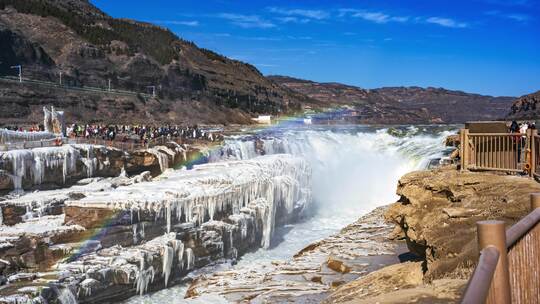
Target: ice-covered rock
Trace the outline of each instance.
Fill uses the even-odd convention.
[[[198,151],[191,151],[189,147],[179,145],[175,143],[170,143],[165,146],[159,146],[148,149],[137,150],[129,153],[114,148],[102,146],[83,144],[64,145],[58,147],[12,150],[0,153],[0,190],[14,190],[19,191],[32,189],[43,184],[52,185],[59,187],[84,179],[94,177],[110,177],[124,174],[135,175],[145,171],[150,171],[154,176],[160,174],[168,168],[183,164],[190,153],[198,153]]]
[[[57,136],[50,132],[35,132],[15,131],[4,129],[0,129],[0,144],[16,143],[21,142],[37,141],[53,139]]]
[[[240,255],[255,248],[270,246],[275,226],[294,220],[310,201],[310,168],[304,160],[287,155],[262,156],[248,161],[237,161],[202,165],[188,171],[171,171],[149,182],[131,184],[118,187],[98,187],[101,191],[85,191],[83,195],[65,201],[66,206],[65,223],[55,223],[55,230],[79,229],[92,236],[91,240],[75,246],[69,243],[49,245],[50,250],[68,252],[72,257],[56,264],[54,270],[56,275],[39,296],[49,302],[65,297],[86,303],[120,300],[130,296],[168,287],[181,281],[193,270],[227,259],[235,259]],[[5,231],[18,231],[20,225],[29,225],[25,222],[9,228]],[[4,241],[7,247],[12,240],[7,237]],[[86,251],[82,250],[91,245],[93,249]],[[80,187],[86,190],[91,183]],[[70,225],[77,223],[84,227]],[[106,179],[96,183],[102,184]]]
[[[255,217],[263,233],[261,243],[264,248],[269,247],[276,221],[287,222],[295,213],[295,209],[304,208],[311,201],[310,186],[311,171],[307,163],[300,158],[284,155],[273,155],[256,158],[252,160],[205,164],[188,171],[175,171],[166,173],[157,181],[133,185],[94,193],[80,200],[66,202],[66,223],[78,223],[88,228],[99,228],[102,224],[103,217],[109,218],[109,225],[131,225],[141,222],[158,223],[163,226],[163,232],[171,232],[174,225],[185,223],[193,223],[200,225],[208,221],[224,219],[230,215],[241,214],[243,209]]]

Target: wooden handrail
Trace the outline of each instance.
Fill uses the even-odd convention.
[[[461,300],[461,304],[472,304],[485,303],[487,298],[500,255],[499,251],[494,246],[489,246],[482,250],[480,255],[478,264],[474,271]]]
[[[467,134],[471,137],[472,136],[525,136],[525,134],[519,133],[471,133]]]
[[[506,245],[509,250],[512,246],[538,223],[540,222],[540,208],[537,208],[507,230],[506,235]]]
[[[534,193],[530,195],[531,212],[505,232],[504,227],[504,222],[498,221],[486,221],[477,223],[479,245],[481,252],[478,263],[468,283],[461,302],[466,304],[479,303],[497,304],[502,303],[540,303],[540,288],[537,283],[540,278],[540,229],[540,193]]]

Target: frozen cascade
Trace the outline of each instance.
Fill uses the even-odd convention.
[[[169,169],[169,155],[172,155],[173,159],[174,157],[174,152],[167,148],[163,146],[161,146],[157,148],[152,148],[148,149],[148,152],[154,155],[158,160],[161,172],[164,172],[168,167]]]
[[[306,159],[313,169],[313,200],[319,205],[324,207],[320,210],[327,210],[329,205],[348,214],[358,216],[378,206],[395,200],[394,190],[396,181],[404,174],[412,170],[426,167],[431,159],[444,157],[445,148],[443,143],[446,137],[456,132],[458,126],[406,126],[390,128],[383,128],[367,126],[313,126],[303,129],[277,128],[248,135],[229,137],[222,148],[211,151],[209,158],[212,162],[234,159],[250,159],[262,154],[269,155],[283,153],[300,156]],[[365,197],[359,205],[360,197]]]
[[[44,140],[53,139],[57,136],[50,132],[38,132],[14,131],[1,128],[0,131],[0,144],[12,143],[37,141]]]
[[[86,168],[87,177],[93,177],[98,167],[99,162],[97,158],[95,155],[94,150],[95,148],[99,148],[103,149],[105,147],[99,146],[95,147],[97,146],[82,144],[84,145],[78,145],[78,149],[79,148],[86,153],[86,157],[81,159],[83,162]]]
[[[76,304],[78,303],[76,298],[70,288],[64,288],[59,291],[58,300],[61,304]]]
[[[42,183],[44,179],[44,174],[47,169],[51,169],[62,168],[63,182],[65,182],[68,175],[76,171],[76,165],[80,155],[78,150],[71,146],[68,145],[60,147],[39,148],[23,150],[13,150],[0,154],[2,160],[10,161],[13,174],[12,178],[16,190],[22,189],[21,180],[29,174],[32,177],[34,184],[38,185]]]
[[[154,221],[165,219],[167,233],[172,232],[172,225],[178,223],[194,223],[198,225],[215,219],[225,211],[230,210],[235,214],[239,214],[243,208],[255,207],[255,213],[263,224],[263,247],[268,248],[273,234],[277,207],[281,208],[285,216],[291,215],[298,203],[309,204],[310,198],[311,169],[303,159],[287,155],[272,155],[245,161],[214,163],[197,166],[191,171],[173,171],[165,173],[162,180],[138,184],[93,194],[78,201],[66,202],[68,206],[87,207],[103,207],[124,210],[130,213],[143,210],[154,214]]]
[[[140,264],[139,269],[135,283],[136,283],[136,290],[138,294],[142,295],[148,290],[148,286],[154,281],[155,276],[155,272],[153,266],[150,265],[146,270],[145,267],[145,256],[143,253],[140,258]]]

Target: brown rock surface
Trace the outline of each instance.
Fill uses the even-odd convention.
[[[529,212],[529,194],[540,191],[540,184],[526,177],[487,173],[460,172],[452,168],[442,168],[437,170],[415,172],[405,175],[399,182],[397,194],[402,198],[388,210],[385,216],[399,227],[408,245],[409,249],[425,259],[427,270],[424,278],[428,281],[445,278],[467,278],[477,261],[476,230],[476,221],[491,219],[503,220],[510,226]]]
[[[531,94],[525,95],[515,100],[510,109],[510,112],[508,116],[509,119],[537,119],[540,115],[540,108],[537,103],[540,103],[540,91]]]
[[[323,303],[343,303],[362,298],[368,298],[394,291],[398,289],[410,288],[422,284],[423,278],[422,266],[420,262],[406,262],[385,267],[369,274],[361,278],[351,282],[339,288],[330,295]]]

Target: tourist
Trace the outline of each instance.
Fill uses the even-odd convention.
[[[513,120],[510,126],[510,133],[518,133],[519,127],[518,123],[514,120],[514,122]]]

